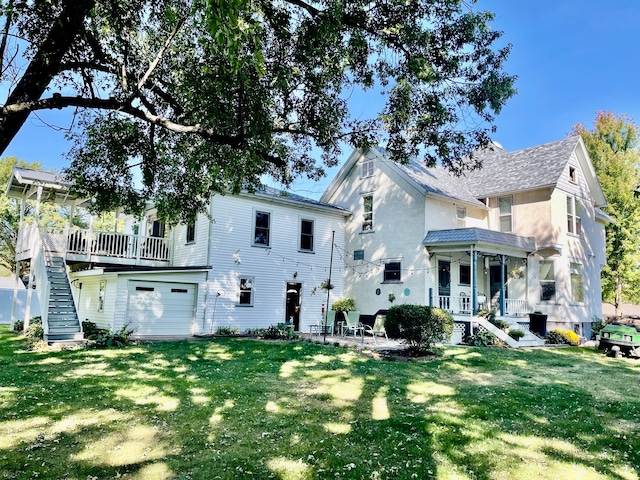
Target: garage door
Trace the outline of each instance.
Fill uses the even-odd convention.
[[[136,327],[135,335],[191,335],[195,301],[196,284],[153,282],[129,281],[128,294],[127,319],[131,325]]]

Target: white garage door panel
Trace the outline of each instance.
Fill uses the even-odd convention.
[[[187,284],[152,282],[129,281],[127,319],[136,328],[135,335],[190,335],[193,318],[195,300],[196,284]]]

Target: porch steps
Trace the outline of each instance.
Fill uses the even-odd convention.
[[[503,330],[497,327],[482,317],[474,317],[474,321],[482,328],[491,332],[503,341],[509,346],[513,348],[532,347],[540,347],[545,345],[544,341],[529,331],[528,322],[519,322],[515,319],[510,317],[501,317],[510,324],[510,328],[522,330],[525,334],[519,341],[512,338]]]
[[[83,340],[84,336],[80,326],[66,270],[66,265],[64,259],[56,253],[48,251],[46,257],[46,270],[47,278],[50,284],[49,299],[49,303],[47,315],[48,323],[48,331],[45,335],[45,340],[49,342],[75,342]]]
[[[521,321],[519,319],[511,317],[505,317],[504,319],[510,324],[510,328],[520,330],[524,332],[525,336],[521,338],[518,342],[520,347],[540,347],[545,345],[545,341],[536,335],[529,331],[529,320],[523,317]]]

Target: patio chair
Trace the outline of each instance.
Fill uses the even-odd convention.
[[[363,330],[363,328],[359,321],[360,313],[359,311],[350,311],[348,312],[343,312],[345,320],[345,324],[342,331],[343,336],[348,335],[351,330],[354,336],[357,336],[358,332]]]
[[[363,325],[364,329],[364,333],[370,333],[373,337],[374,343],[377,343],[376,338],[379,335],[384,335],[387,342],[389,341],[384,325],[385,320],[386,316],[381,314],[377,314],[375,318],[374,325],[372,326],[367,325]]]
[[[320,324],[316,324],[310,325],[310,332],[312,335],[315,331],[319,334],[327,333],[334,334],[334,328],[335,318],[336,312],[332,310],[327,310],[323,316]]]

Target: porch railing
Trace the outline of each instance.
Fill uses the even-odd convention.
[[[438,301],[437,306],[451,313],[472,315],[472,300],[471,296],[437,296]],[[531,312],[527,300],[517,299],[505,299],[505,315],[521,315]]]

